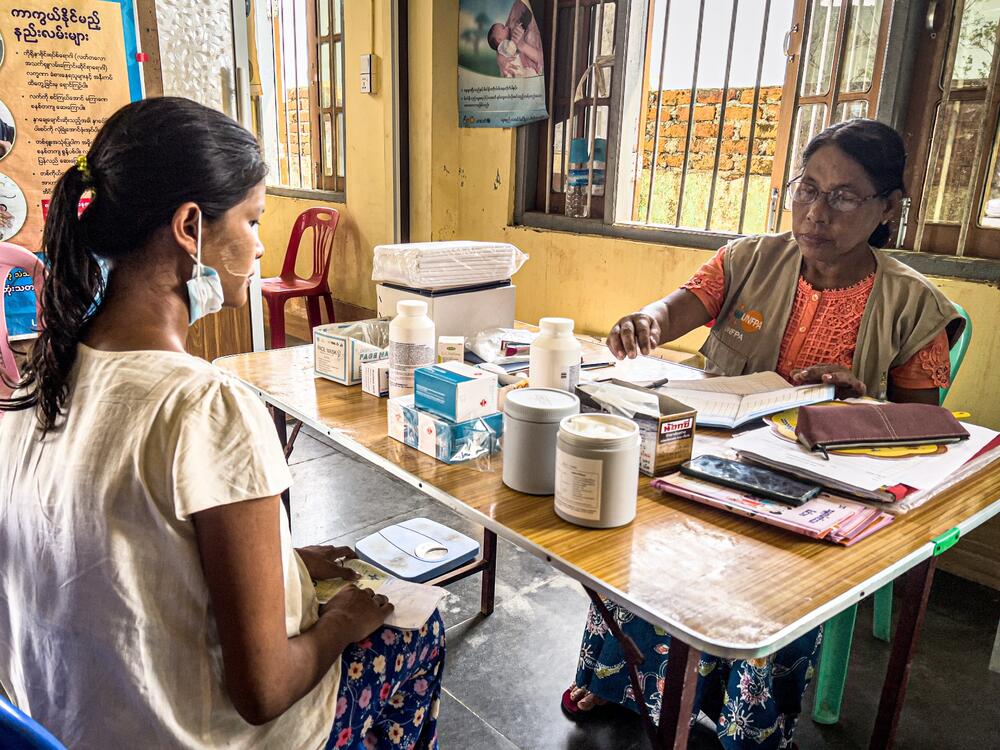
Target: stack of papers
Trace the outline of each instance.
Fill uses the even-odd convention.
[[[709,483],[677,472],[652,481],[652,485],[660,490],[713,507],[747,517],[815,539],[822,539],[845,546],[849,546],[883,528],[892,522],[894,516],[859,502],[823,493],[797,507],[761,498],[745,492]]]
[[[788,409],[830,400],[835,397],[835,388],[831,385],[807,385],[794,387],[775,372],[764,372],[744,376],[711,378],[695,381],[671,382],[662,389],[668,395],[697,410],[697,425],[733,429],[768,415]]]
[[[732,439],[727,446],[741,458],[818,484],[834,491],[865,499],[887,503],[885,510],[892,513],[901,513],[918,507],[961,471],[981,468],[981,461],[971,462],[980,452],[998,438],[997,432],[973,424],[963,423],[971,437],[967,440],[947,446],[946,452],[934,455],[919,455],[903,458],[888,459],[862,455],[839,455],[831,453],[828,460],[821,455],[775,435],[769,427],[749,431]],[[983,457],[987,462],[996,457],[994,450]]]
[[[394,609],[385,622],[389,626],[404,630],[418,629],[429,619],[440,602],[447,594],[446,590],[440,587],[403,581],[392,576],[382,570],[357,559],[345,561],[344,566],[353,570],[359,574],[359,578],[353,582],[342,579],[329,579],[317,581],[315,585],[317,598],[320,604],[325,604],[347,585],[352,583],[359,587],[374,590],[383,595],[394,605]]]
[[[456,241],[443,242],[410,243],[377,246],[374,251],[372,280],[397,284],[420,290],[436,290],[486,285],[507,280],[520,269],[528,256],[509,243]]]

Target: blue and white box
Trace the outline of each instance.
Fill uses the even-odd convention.
[[[316,374],[342,385],[353,386],[362,382],[361,365],[367,363],[388,359],[388,319],[372,319],[347,323],[335,323],[318,326],[313,329],[314,354],[314,367]]]
[[[452,422],[434,414],[417,410],[414,404],[414,394],[389,400],[387,410],[388,436],[448,464],[466,461],[493,454],[498,450],[503,428],[502,414],[495,413],[458,423]]]
[[[454,422],[458,423],[497,412],[498,381],[496,375],[460,362],[448,362],[419,368],[414,371],[414,385],[415,405],[418,410],[429,412]]]

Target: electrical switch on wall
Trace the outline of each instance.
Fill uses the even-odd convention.
[[[361,55],[360,77],[361,81],[360,93],[371,94],[376,94],[377,65],[378,61],[377,55],[369,54]]]

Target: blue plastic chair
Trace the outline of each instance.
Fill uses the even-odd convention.
[[[858,605],[854,605],[832,618],[824,626],[824,638],[819,660],[816,681],[816,696],[812,715],[813,721],[823,724],[833,724],[838,723],[849,661]],[[892,609],[893,584],[890,582],[874,593],[873,637],[886,642],[890,641]],[[951,373],[949,388],[940,388],[939,398],[942,405],[960,369],[972,337],[972,321],[966,310],[953,302],[955,308],[965,321],[965,328],[950,350],[950,367]]]
[[[0,748],[7,750],[66,750],[65,746],[43,727],[0,696]]]

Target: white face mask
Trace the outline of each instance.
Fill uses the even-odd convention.
[[[203,265],[201,259],[202,219],[199,211],[196,245],[197,249],[197,255],[193,256],[195,263],[191,279],[186,282],[189,296],[189,325],[193,325],[198,320],[207,315],[217,312],[222,309],[224,298],[221,280],[217,271],[213,268]]]

